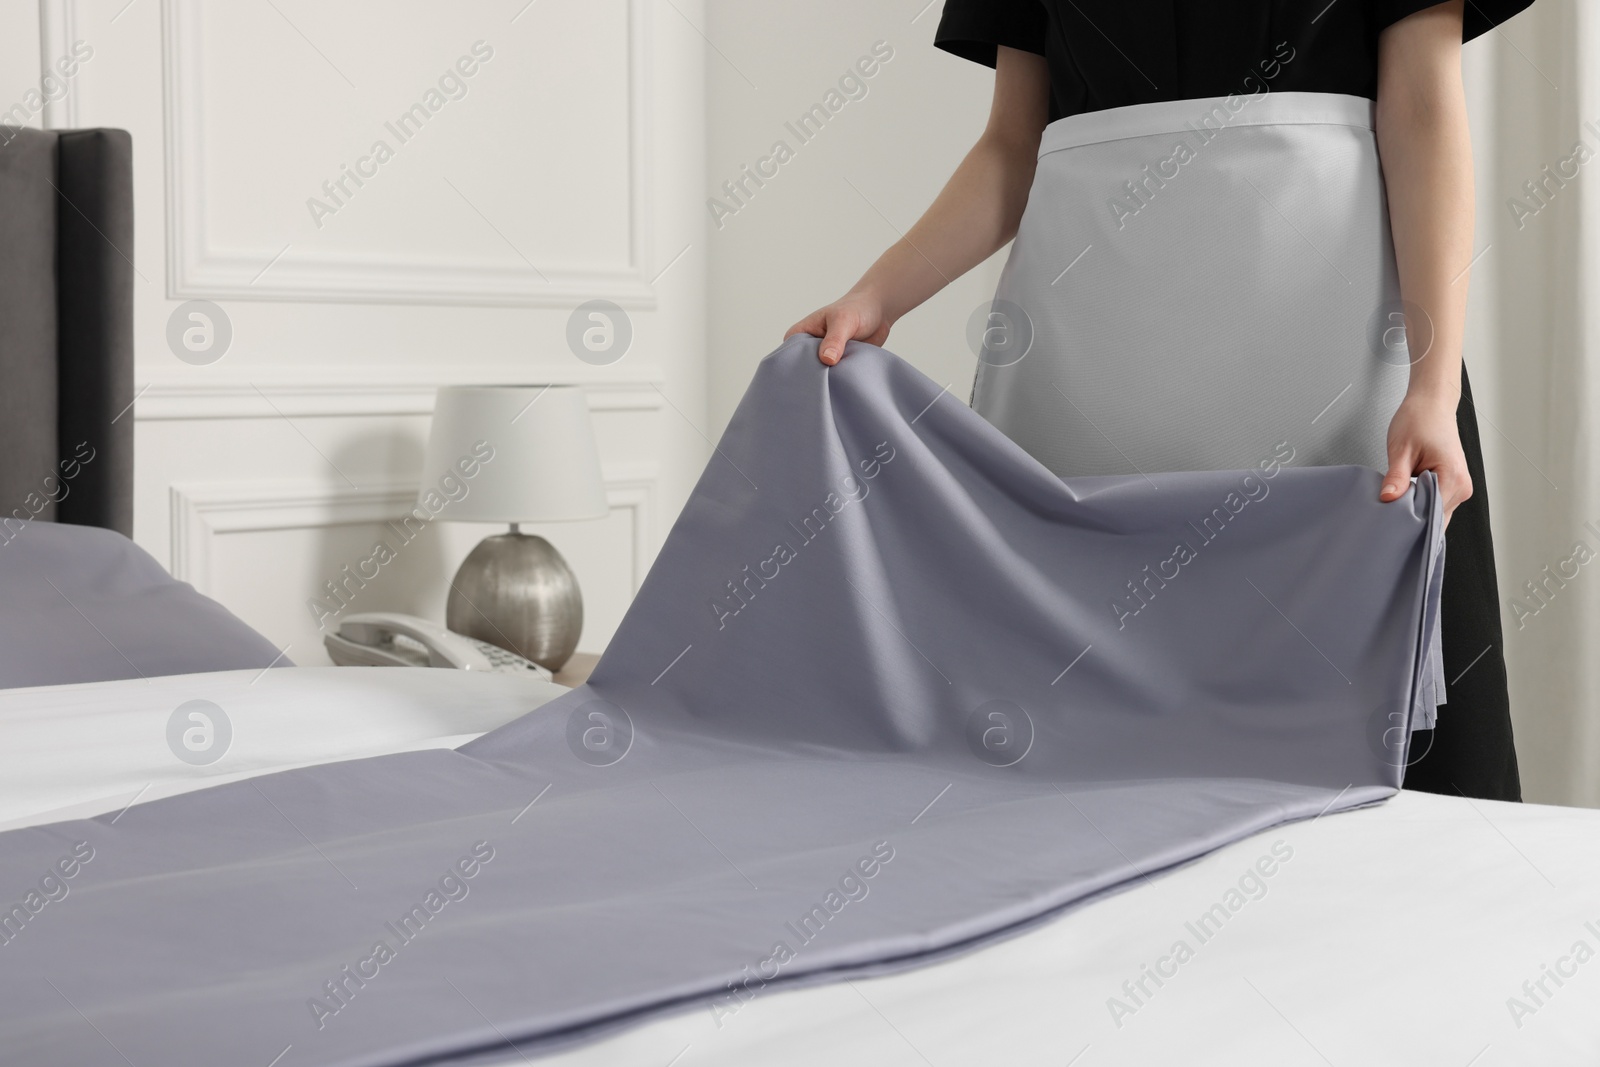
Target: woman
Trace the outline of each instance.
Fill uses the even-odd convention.
[[[1447,701],[1412,741],[1406,787],[1485,798],[1519,800],[1480,444],[1461,353],[1468,271],[1473,258],[1473,180],[1460,65],[1460,45],[1532,3],[1524,0],[947,0],[936,46],[997,68],[989,125],[922,219],[841,298],[790,328],[819,337],[822,362],[836,363],[850,338],[881,345],[896,320],[1015,237],[1015,242],[981,335],[973,406],[1059,475],[1124,474],[1247,467],[1289,453],[1299,465],[1359,463],[1385,471],[1380,500],[1397,500],[1418,472],[1435,471],[1448,523],[1441,629]]]

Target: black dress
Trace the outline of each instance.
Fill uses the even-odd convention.
[[[1376,99],[1378,35],[1388,24],[1434,5],[1434,0],[971,0],[947,0],[935,40],[938,48],[993,67],[999,44],[1047,57],[1051,84],[1050,119],[1128,105],[1274,91],[1337,93]],[[1475,495],[1456,510],[1448,528],[1441,625],[1447,699],[1434,730],[1416,732],[1404,783],[1409,789],[1490,799],[1520,800],[1520,782],[1513,742],[1485,476],[1470,386],[1463,366],[1457,423]],[[1464,38],[1470,40],[1530,5],[1533,0],[1466,0]]]

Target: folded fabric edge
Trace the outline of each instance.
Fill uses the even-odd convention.
[[[1442,656],[1442,632],[1440,622],[1441,599],[1446,550],[1442,506],[1437,479],[1433,472],[1425,471],[1418,479],[1416,492],[1428,485],[1428,554],[1422,608],[1419,620],[1418,643],[1419,659],[1416,667],[1407,734],[1407,750],[1412,732],[1436,728],[1438,706],[1447,703]]]

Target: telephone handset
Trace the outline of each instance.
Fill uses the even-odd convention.
[[[355,613],[341,620],[338,630],[324,637],[325,646],[334,664],[342,666],[421,666],[507,673],[530,673],[548,681],[552,674],[545,668],[498,646],[456,633],[420,617],[390,612]]]

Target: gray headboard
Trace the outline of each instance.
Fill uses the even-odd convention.
[[[0,525],[31,518],[105,527],[132,536],[133,416],[127,406],[133,401],[133,226],[131,140],[126,131],[111,129],[44,131],[0,125]]]

